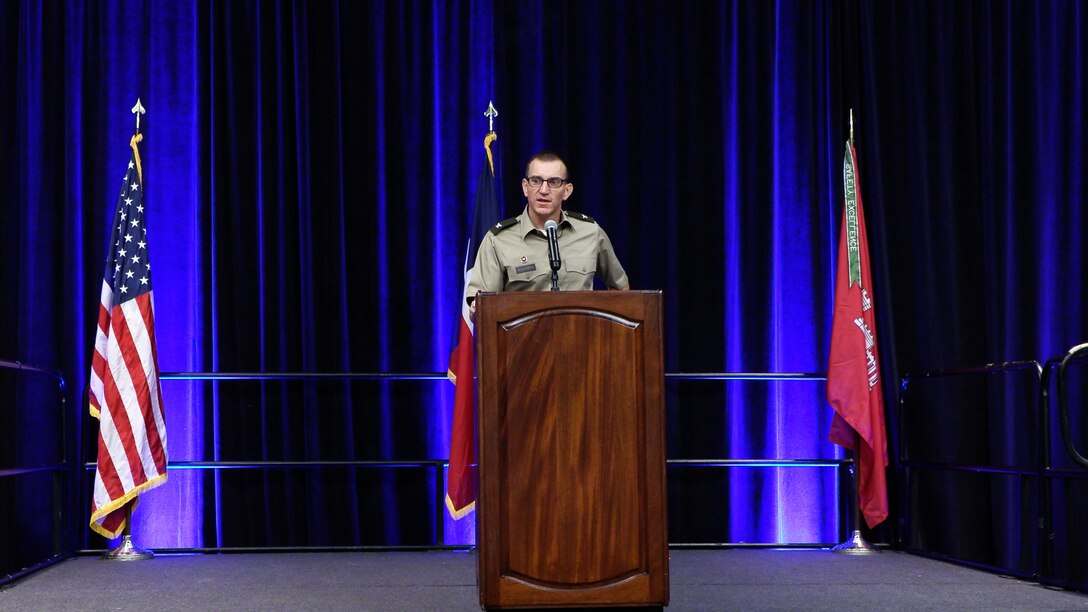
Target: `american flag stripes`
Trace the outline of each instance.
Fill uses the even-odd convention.
[[[141,163],[137,144],[143,137],[138,135],[129,142],[132,152],[117,205],[103,280],[94,354],[92,360],[89,397],[91,415],[99,419],[97,467],[92,496],[91,530],[110,538],[117,537],[127,525],[126,504],[141,493],[165,482],[167,477],[167,440],[162,399],[158,379],[150,262],[148,251]]]

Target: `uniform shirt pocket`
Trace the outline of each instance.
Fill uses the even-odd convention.
[[[596,259],[587,257],[570,257],[568,258],[563,258],[563,267],[565,271],[569,273],[593,276],[596,271]]]
[[[505,266],[507,279],[511,289],[516,290],[534,285],[537,279],[550,273],[550,269],[546,262],[542,263],[531,261],[524,262],[526,263],[509,264]]]

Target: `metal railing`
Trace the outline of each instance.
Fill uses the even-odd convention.
[[[1070,422],[1068,370],[1071,365],[1088,363],[1088,342],[1071,347],[1064,355],[1051,358],[1043,366],[1041,389],[1039,402],[1041,419],[1040,432],[1040,464],[1043,476],[1040,485],[1040,507],[1041,505],[1038,579],[1042,583],[1081,590],[1088,590],[1088,578],[1079,582],[1058,575],[1055,569],[1055,547],[1059,539],[1056,530],[1054,499],[1054,483],[1064,481],[1088,481],[1088,462],[1073,441]],[[1054,448],[1051,439],[1052,426],[1050,420],[1053,410],[1050,392],[1056,378],[1057,404],[1060,433],[1065,454],[1074,465],[1074,469],[1056,469],[1053,464]],[[1088,410],[1081,413],[1088,417]]]
[[[0,360],[0,370],[14,372],[16,376],[39,377],[45,376],[56,380],[58,391],[58,428],[60,456],[59,462],[42,465],[16,465],[0,469],[0,479],[11,479],[48,473],[54,475],[40,495],[52,499],[51,542],[48,553],[31,556],[24,551],[12,550],[14,557],[0,559],[4,563],[0,570],[0,587],[32,572],[62,560],[73,553],[72,547],[65,540],[65,521],[70,519],[67,504],[68,487],[64,481],[70,475],[69,465],[66,459],[67,453],[65,379],[59,372],[26,364],[16,361]],[[14,447],[19,439],[27,439],[38,432],[24,432],[14,428],[4,433],[12,437],[2,442]],[[3,503],[11,505],[10,510],[15,511],[16,500],[5,499]],[[14,411],[22,410],[26,407],[15,405]],[[20,538],[23,533],[16,533],[11,537]],[[31,521],[43,517],[30,517]]]
[[[210,461],[170,461],[168,469],[217,470],[266,470],[270,469],[307,470],[334,468],[393,469],[424,469],[433,471],[435,487],[433,494],[437,502],[433,514],[434,544],[421,546],[405,545],[333,546],[205,547],[197,548],[159,549],[163,552],[286,551],[348,550],[470,549],[470,545],[444,544],[445,504],[445,483],[444,472],[448,465],[448,459],[426,458],[407,460]],[[377,382],[400,381],[416,382],[446,380],[448,375],[439,372],[389,373],[228,372],[163,372],[158,379],[162,381],[366,381]],[[666,464],[671,468],[701,467],[739,469],[782,468],[835,469],[840,483],[850,478],[847,468],[853,462],[849,459],[754,459],[701,458],[697,459],[669,459]],[[665,373],[666,381],[726,381],[821,382],[827,379],[822,373],[716,372],[695,373]],[[742,547],[809,548],[833,546],[839,542],[756,543],[746,542],[671,543],[675,547]],[[848,518],[852,492],[851,486],[839,486],[839,532],[844,539],[849,532]],[[96,463],[89,461],[84,463],[84,470],[93,471]],[[82,553],[96,553],[102,549],[83,549]]]
[[[1026,571],[1013,567],[1006,567],[958,556],[952,552],[938,550],[934,547],[913,545],[912,540],[917,534],[912,511],[913,487],[917,472],[939,472],[945,474],[983,474],[1015,477],[1018,489],[1023,490],[1025,479],[1040,477],[1042,469],[1034,457],[1027,465],[1000,465],[981,463],[965,463],[953,461],[920,461],[913,458],[914,448],[910,433],[912,421],[908,406],[913,393],[913,384],[920,380],[959,379],[982,376],[987,377],[995,375],[1026,371],[1030,372],[1033,384],[1038,385],[1042,374],[1042,367],[1037,361],[1015,361],[989,364],[978,367],[935,371],[918,374],[907,374],[901,379],[899,400],[900,454],[898,461],[900,497],[900,531],[897,544],[900,548],[915,553],[957,562],[991,571],[1000,571],[1029,579],[1034,573],[1033,569]],[[1028,413],[1018,415],[1039,423],[1038,405],[1034,402],[1038,389],[1023,404]],[[1031,513],[1038,514],[1038,497],[1031,504]]]
[[[1067,384],[1067,368],[1071,363],[1088,359],[1088,342],[1071,348],[1060,360],[1058,368],[1057,384],[1060,428],[1064,447],[1069,457],[1082,468],[1088,469],[1088,460],[1078,450],[1072,440],[1070,429]]]
[[[901,529],[899,545],[906,550],[992,571],[1015,575],[1048,584],[1081,590],[1088,590],[1088,583],[1059,577],[1054,567],[1055,527],[1053,482],[1060,479],[1088,480],[1088,461],[1075,445],[1070,425],[1069,388],[1067,368],[1076,363],[1088,363],[1088,342],[1071,348],[1065,355],[1053,358],[1042,364],[1035,361],[1026,361],[990,364],[981,367],[942,371],[904,376],[901,382],[899,406],[902,447],[899,461],[901,500]],[[1020,442],[1028,445],[1028,463],[1019,465],[997,465],[915,461],[910,456],[907,415],[912,383],[925,379],[1001,374],[1029,369],[1039,385],[1033,397],[1026,397],[1020,404],[1031,427],[1027,435]],[[911,509],[911,486],[914,472],[926,470],[1015,477],[1021,495],[1028,480],[1037,483],[1035,495],[1027,498],[1027,510],[1022,513],[1028,515],[1034,528],[1030,530],[1031,541],[1026,543],[1026,550],[1034,552],[1028,569],[986,563],[934,550],[932,546],[916,547],[902,540],[914,536]],[[1055,372],[1057,381],[1057,405],[1060,430],[1065,454],[1080,470],[1055,469],[1052,462],[1054,450],[1051,439],[1053,406],[1050,401]],[[1008,529],[1024,527],[1005,525]]]

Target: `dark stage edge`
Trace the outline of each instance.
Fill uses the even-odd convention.
[[[161,555],[150,561],[116,562],[94,557],[74,557],[29,576],[0,591],[0,610],[478,610],[475,553],[432,550],[428,552],[358,552],[267,554]],[[1088,610],[1088,595],[1060,590],[891,550],[874,556],[844,556],[821,550],[769,550],[670,550],[670,611],[699,610]]]

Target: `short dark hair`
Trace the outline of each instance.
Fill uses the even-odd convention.
[[[563,158],[557,153],[551,150],[545,150],[547,149],[539,151],[530,157],[526,164],[525,174],[528,176],[529,166],[535,161],[547,162],[558,161],[562,163],[566,169],[568,174],[567,179],[570,180],[570,170],[569,166]]]

